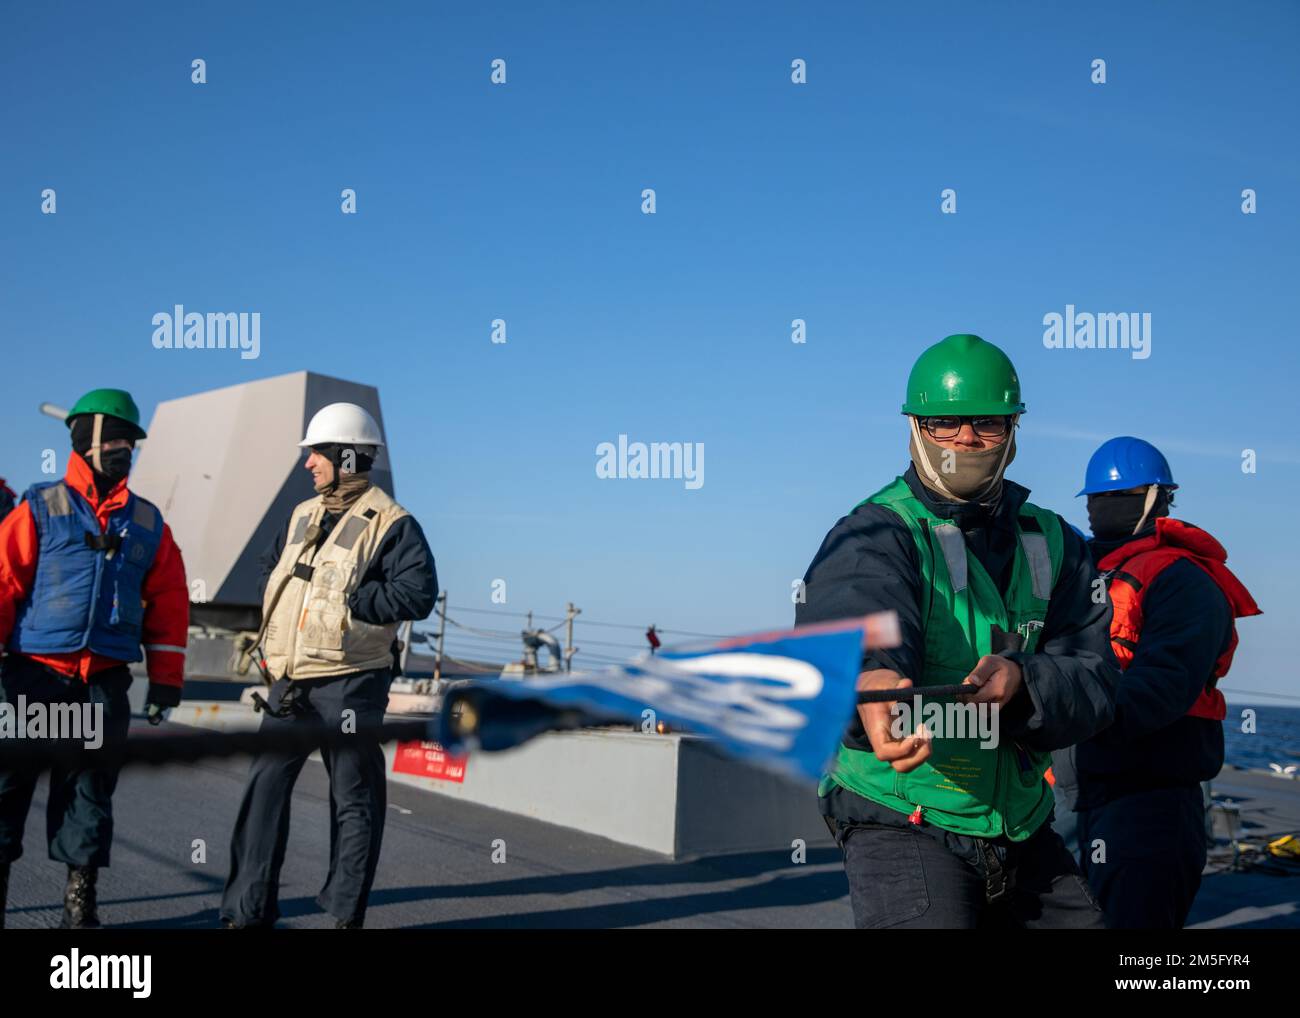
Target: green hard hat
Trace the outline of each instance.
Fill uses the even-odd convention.
[[[76,403],[69,412],[65,420],[69,427],[76,416],[86,414],[102,414],[123,420],[135,426],[140,440],[147,437],[144,429],[140,427],[140,415],[137,406],[129,393],[124,390],[101,388],[86,393]]]
[[[1021,399],[1019,378],[1011,361],[1001,349],[977,336],[969,334],[957,334],[948,337],[925,350],[917,359],[908,378],[906,398],[901,413],[918,416],[953,415],[1004,415],[1024,413],[1026,409]]]

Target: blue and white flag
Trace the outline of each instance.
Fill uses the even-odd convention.
[[[791,775],[819,776],[853,715],[863,649],[898,645],[897,615],[885,611],[862,618],[731,639],[666,651],[599,672],[533,676],[523,681],[492,681],[455,689],[454,698],[478,697],[484,729],[491,725],[491,701],[504,696],[517,708],[529,701],[553,710],[578,712],[591,724],[663,722],[713,739],[726,753]],[[474,747],[457,732],[449,706],[443,713],[439,741],[451,751]],[[476,739],[481,745],[505,746],[509,739]]]

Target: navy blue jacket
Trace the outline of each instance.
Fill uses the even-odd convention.
[[[1223,722],[1186,715],[1213,674],[1218,657],[1228,648],[1232,630],[1231,610],[1226,597],[1206,572],[1190,561],[1180,559],[1151,581],[1143,602],[1143,626],[1131,664],[1122,674],[1113,726],[1074,748],[1071,762],[1061,760],[1057,772],[1069,784],[1072,763],[1078,790],[1076,809],[1093,808],[1126,793],[1153,788],[1191,785],[1217,776],[1224,761]],[[1099,558],[1119,545],[1113,542],[1099,547],[1094,540],[1093,551]]]

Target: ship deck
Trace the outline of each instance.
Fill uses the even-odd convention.
[[[390,782],[388,823],[366,925],[391,928],[532,927],[735,927],[846,928],[852,925],[845,878],[836,849],[810,846],[805,863],[793,863],[788,851],[735,853],[677,861],[598,837]],[[229,838],[248,767],[246,757],[160,767],[131,767],[122,772],[115,801],[116,830],[112,864],[100,877],[100,914],[106,925],[117,928],[212,928],[229,862]],[[280,926],[303,928],[333,925],[314,903],[328,860],[328,786],[323,766],[313,761],[305,767],[295,791],[290,842],[282,878]],[[1300,925],[1300,879],[1262,871],[1208,872],[1188,925],[1204,928],[1292,928]],[[41,781],[28,822],[24,858],[13,866],[7,922],[10,928],[48,928],[58,923],[64,871],[46,858],[43,816],[46,789]],[[1213,785],[1217,797],[1230,797],[1240,806],[1245,836],[1300,832],[1300,782],[1228,768]],[[504,843],[505,861],[493,862],[494,843]],[[203,861],[193,861],[196,839],[205,847]]]

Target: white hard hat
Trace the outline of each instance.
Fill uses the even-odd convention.
[[[308,424],[305,438],[299,443],[299,447],[308,447],[328,443],[380,447],[384,445],[379,426],[373,417],[361,406],[346,401],[327,405],[315,413]]]

